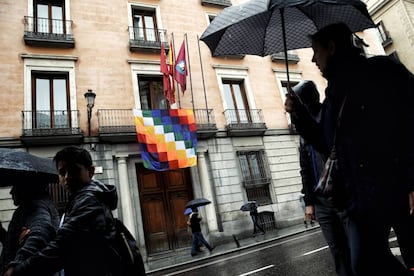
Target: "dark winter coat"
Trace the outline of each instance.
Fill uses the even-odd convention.
[[[323,170],[324,166],[325,158],[317,151],[314,148],[311,144],[301,137],[299,150],[300,156],[300,165],[301,169],[300,172],[303,186],[302,190],[302,194],[304,194],[304,198],[305,206],[313,205],[318,202],[319,198],[315,195],[314,190],[317,184]]]
[[[97,181],[92,181],[89,185],[85,186],[70,196],[66,209],[65,216],[63,223],[58,230],[56,238],[38,255],[16,267],[16,275],[45,275],[46,272],[53,271],[57,271],[64,268],[65,272],[65,276],[101,276],[118,275],[119,270],[119,263],[109,245],[113,240],[115,236],[115,232],[112,215],[111,211],[115,209],[117,205],[117,196],[115,186],[107,185]]]
[[[192,231],[192,233],[199,232],[201,232],[201,228],[200,221],[203,220],[199,217],[197,212],[193,212],[191,215],[190,220],[190,227]]]
[[[295,124],[300,133],[326,155],[332,147],[334,134],[337,124],[336,119],[346,94],[346,100],[340,125],[337,131],[336,147],[340,174],[336,182],[334,196],[337,207],[347,209],[350,215],[360,217],[377,215],[380,220],[398,213],[408,210],[408,191],[414,191],[414,110],[412,106],[414,99],[414,76],[401,64],[387,57],[375,57],[367,59],[363,56],[342,58],[335,61],[326,75],[328,85],[322,110],[321,123],[319,124],[305,116]]]
[[[18,263],[32,256],[47,245],[49,241],[55,238],[57,229],[59,224],[59,214],[54,204],[48,195],[42,195],[28,202],[21,204],[14,212],[8,227],[8,231],[2,254],[3,265],[6,266],[10,263]],[[30,230],[27,235],[22,235],[23,227]],[[54,273],[44,274],[41,275],[51,275]]]

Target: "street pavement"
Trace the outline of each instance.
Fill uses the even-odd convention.
[[[194,257],[190,255],[191,248],[185,248],[177,250],[172,254],[168,254],[162,257],[153,257],[149,258],[145,265],[146,265],[146,269],[147,275],[151,275],[151,273],[159,272],[165,269],[184,264],[187,264],[197,262],[201,260],[226,254],[240,250],[272,241],[293,235],[313,229],[318,228],[320,226],[316,223],[312,226],[305,227],[303,223],[267,232],[263,235],[259,234],[254,237],[250,237],[238,240],[238,245],[235,240],[222,244],[217,244],[211,254],[207,249],[203,248],[203,252]]]

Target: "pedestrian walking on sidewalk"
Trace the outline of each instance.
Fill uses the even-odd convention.
[[[300,157],[300,172],[302,179],[302,189],[305,227],[307,227],[307,221],[310,221],[312,226],[313,220],[317,220],[333,257],[336,273],[340,276],[351,276],[352,274],[349,245],[345,225],[344,215],[334,205],[332,197],[314,192],[324,168],[325,160],[324,156],[320,153],[306,140],[300,136],[300,145],[299,149]],[[315,84],[311,81],[304,81],[293,87],[293,90],[300,99],[311,115],[318,121],[321,109],[320,96]]]
[[[191,256],[196,256],[199,248],[200,243],[204,244],[204,245],[210,252],[211,253],[213,251],[214,247],[209,244],[205,239],[201,231],[201,227],[200,222],[202,219],[199,217],[197,208],[192,208],[192,213],[190,214],[189,225],[191,229],[192,233],[192,239]]]
[[[288,94],[285,104],[286,111],[290,113],[300,135],[310,142],[318,151],[331,158],[331,164],[336,164],[336,175],[332,182],[331,190],[335,207],[345,211],[353,272],[355,276],[378,275],[409,275],[408,271],[392,253],[388,243],[390,228],[398,222],[403,222],[401,227],[410,234],[407,246],[413,248],[413,231],[405,221],[414,209],[414,111],[412,107],[414,100],[414,76],[403,64],[387,56],[378,56],[367,58],[361,55],[361,50],[353,44],[353,34],[345,23],[336,23],[322,28],[310,37],[314,54],[312,60],[316,64],[327,81],[326,96],[322,106],[321,121],[317,123],[297,98]]]
[[[86,149],[69,146],[56,153],[54,158],[58,171],[60,184],[70,193],[69,200],[66,206],[65,215],[61,226],[57,231],[55,239],[49,242],[41,252],[10,267],[4,276],[19,275],[48,275],[53,272],[59,271],[63,268],[66,276],[101,276],[105,275],[120,276],[122,271],[121,262],[112,245],[115,240],[115,227],[112,212],[117,206],[118,199],[115,186],[106,184],[92,179],[95,170],[91,156]]]
[[[252,219],[253,225],[253,236],[255,236],[259,229],[262,234],[265,234],[265,231],[259,223],[258,216],[257,204],[254,202],[252,202],[251,205],[250,215]]]

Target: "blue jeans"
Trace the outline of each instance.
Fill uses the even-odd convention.
[[[256,234],[257,233],[257,229],[258,229],[263,233],[265,233],[264,229],[260,226],[258,220],[258,216],[256,216],[252,215],[251,217],[252,219],[254,230],[253,234]]]
[[[394,276],[409,275],[408,272],[397,258],[392,253],[389,247],[389,242],[388,242],[391,225],[384,220],[367,217],[362,218],[348,218],[348,231],[351,253],[351,262],[354,273],[355,276],[378,275],[390,275]]]
[[[192,241],[191,254],[193,255],[197,254],[197,248],[200,243],[204,244],[206,248],[210,251],[212,250],[212,248],[208,242],[205,239],[202,233],[203,232],[193,232],[192,235]]]
[[[337,275],[342,276],[349,276],[353,275],[351,266],[350,251],[346,230],[345,219],[342,214],[335,208],[328,203],[326,203],[322,200],[320,200],[320,204],[315,204],[315,212],[316,218],[320,226],[321,230],[328,245],[334,260],[335,268]]]

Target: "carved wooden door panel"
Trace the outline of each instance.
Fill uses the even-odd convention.
[[[141,202],[144,229],[147,251],[149,254],[153,254],[191,245],[191,237],[187,230],[186,222],[187,218],[183,213],[185,209],[185,204],[192,199],[192,190],[191,179],[189,169],[185,169],[161,172],[154,171],[143,168],[142,164],[137,164],[138,183]]]

